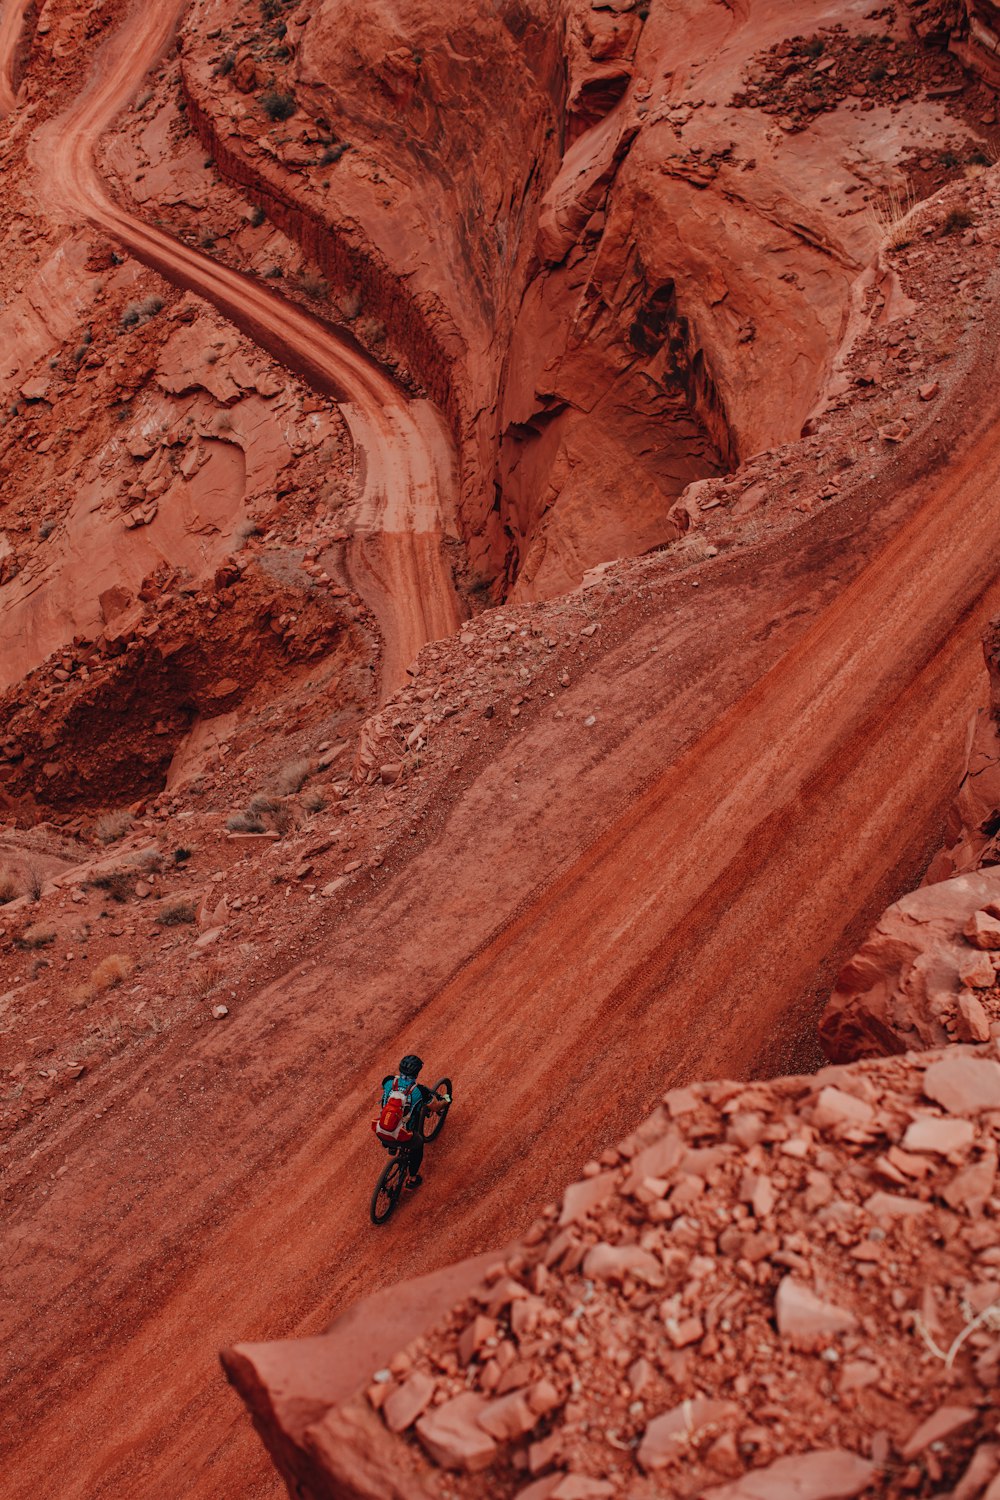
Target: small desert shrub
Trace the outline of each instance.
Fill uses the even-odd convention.
[[[161,873],[164,867],[162,854],[156,850],[148,850],[139,857],[136,862],[138,868],[147,873]]]
[[[40,524],[38,528],[37,535],[39,540],[46,540],[55,528],[56,523],[54,518],[49,517],[44,519]]]
[[[263,533],[261,527],[254,521],[248,518],[241,522],[237,528],[235,534],[238,541],[242,543],[252,537],[259,536]]]
[[[55,929],[43,923],[35,923],[25,929],[17,940],[18,946],[24,949],[39,949],[54,943],[56,936]]]
[[[251,797],[247,805],[248,814],[256,815],[275,812],[281,805],[280,798],[266,793],[259,793]]]
[[[26,873],[26,885],[27,891],[33,902],[37,903],[41,898],[44,882],[44,877],[38,867],[30,864]]]
[[[87,887],[101,890],[107,893],[111,899],[120,904],[124,903],[132,896],[137,878],[136,874],[123,870],[106,871],[92,877],[85,883]]]
[[[275,779],[275,789],[279,796],[286,796],[299,791],[310,773],[312,763],[306,758],[297,758],[282,766]]]
[[[950,235],[972,227],[976,221],[970,211],[964,207],[957,207],[950,210],[941,223],[941,235]]]
[[[349,148],[349,144],[344,142],[335,144],[331,143],[323,148],[320,159],[321,165],[328,165],[336,163],[346,152]]]
[[[165,305],[163,299],[156,295],[151,295],[137,302],[131,303],[126,307],[121,316],[120,323],[123,328],[132,328],[140,325],[160,311]]]
[[[191,856],[192,851],[188,848],[180,846],[174,850],[173,859],[175,865],[183,865]]]
[[[918,203],[910,184],[906,183],[903,188],[893,187],[886,191],[880,199],[874,200],[868,205],[868,218],[873,228],[885,241],[890,248],[899,249],[909,243],[913,230],[912,214]]]
[[[225,977],[227,970],[226,964],[218,958],[212,958],[198,967],[187,981],[189,991],[198,996],[203,996]]]
[[[114,953],[108,955],[97,964],[91,975],[89,983],[95,995],[117,987],[133,973],[134,962],[126,954]]]
[[[321,301],[329,295],[329,284],[320,276],[305,272],[299,279],[299,287],[305,296],[314,301]]]
[[[231,814],[226,820],[226,827],[230,832],[245,833],[261,833],[265,831],[265,825],[260,817],[248,812]]]
[[[127,832],[131,825],[131,817],[127,812],[121,811],[104,813],[95,821],[94,832],[99,841],[104,844],[109,844],[119,839]]]
[[[319,790],[313,789],[306,793],[302,800],[303,809],[308,813],[317,813],[325,809],[327,804],[324,796]]]
[[[252,227],[260,227],[265,221],[266,216],[263,208],[259,205],[254,205],[249,214],[249,222]]]
[[[14,900],[18,893],[18,883],[13,873],[8,869],[1,869],[0,874],[0,905],[4,905]]]
[[[278,122],[287,120],[295,113],[297,106],[296,96],[291,93],[281,93],[269,88],[260,97],[261,106],[272,121]]]
[[[162,903],[156,915],[156,920],[160,925],[167,926],[193,924],[196,920],[196,908],[194,902],[185,898],[176,898]]]
[[[236,62],[236,53],[231,51],[225,54],[220,61],[217,71],[220,76],[227,76],[233,72]]]
[[[380,319],[369,316],[360,320],[358,324],[359,336],[364,342],[378,346],[385,342],[386,336],[386,326]]]
[[[294,821],[290,808],[285,803],[279,803],[271,815],[272,828],[281,835],[286,834],[292,828]]]

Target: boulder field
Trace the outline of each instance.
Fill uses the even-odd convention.
[[[0,30],[0,1490],[70,1500],[231,1500],[422,1495],[428,1500],[808,1500],[853,1495],[998,1500],[998,1023],[1000,751],[996,731],[1000,486],[996,24],[986,0],[715,5],[702,0],[474,0],[464,8],[339,0],[8,1]],[[379,1232],[367,1212],[381,1157],[369,1130],[378,1080],[408,1050],[455,1079],[455,1104],[417,1195]]]

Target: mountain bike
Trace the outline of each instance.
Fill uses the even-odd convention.
[[[391,1157],[380,1175],[371,1199],[370,1208],[371,1222],[377,1226],[385,1223],[391,1216],[402,1194],[409,1171],[410,1149],[409,1144],[388,1147]],[[416,1126],[425,1143],[435,1140],[442,1130],[453,1098],[451,1079],[441,1078],[431,1091],[438,1100],[448,1100],[440,1111],[430,1114],[425,1109],[421,1110]]]

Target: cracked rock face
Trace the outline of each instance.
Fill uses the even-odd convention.
[[[949,1041],[982,1041],[989,1033],[990,1020],[1000,1019],[995,941],[1000,941],[1000,925],[990,909],[1000,903],[1000,872],[991,869],[922,887],[891,906],[858,952],[843,969],[821,1022],[820,1032],[826,1052],[836,1060],[943,1045]]]

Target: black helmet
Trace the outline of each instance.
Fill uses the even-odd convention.
[[[416,1080],[423,1066],[422,1058],[413,1054],[408,1054],[402,1058],[399,1067],[399,1074]]]

